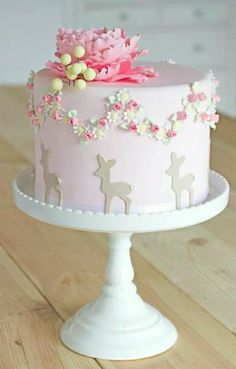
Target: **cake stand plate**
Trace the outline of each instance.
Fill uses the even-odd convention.
[[[208,199],[202,204],[186,209],[160,213],[140,214],[110,214],[87,212],[54,206],[34,199],[34,178],[32,169],[27,169],[18,174],[13,183],[14,198],[16,206],[30,216],[44,222],[63,227],[88,231],[105,232],[109,234],[109,254],[106,269],[106,280],[100,296],[92,302],[83,307],[63,325],[61,332],[61,339],[66,346],[78,353],[97,358],[112,360],[120,360],[139,359],[155,355],[165,351],[174,345],[177,338],[177,332],[173,324],[160,313],[157,309],[143,301],[139,295],[133,281],[134,273],[130,256],[130,249],[131,245],[130,238],[133,233],[159,231],[175,229],[189,226],[203,222],[215,216],[225,208],[228,202],[229,190],[228,182],[218,173],[210,171],[209,179],[210,187]]]

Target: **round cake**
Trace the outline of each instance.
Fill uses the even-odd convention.
[[[28,114],[35,129],[35,199],[58,206],[85,211],[109,213],[152,213],[184,208],[204,202],[208,195],[208,184],[210,141],[210,127],[215,128],[219,118],[216,112],[216,103],[219,99],[216,90],[218,83],[211,71],[206,74],[186,66],[182,66],[169,61],[139,66],[133,60],[147,51],[138,49],[138,36],[130,38],[120,29],[109,31],[105,28],[97,30],[58,30],[56,55],[60,62],[49,62],[46,68],[36,73],[32,73],[28,81],[30,96]]]

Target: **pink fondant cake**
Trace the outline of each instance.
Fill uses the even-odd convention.
[[[210,127],[215,128],[219,116],[215,113],[216,102],[219,98],[216,92],[217,83],[211,71],[206,74],[191,68],[170,62],[161,62],[146,66],[135,66],[133,62],[137,56],[145,54],[146,50],[137,50],[138,37],[128,38],[122,30],[93,29],[88,31],[60,30],[57,36],[57,49],[56,56],[60,58],[60,62],[49,62],[46,69],[31,74],[28,84],[31,94],[28,112],[35,130],[35,198],[59,206],[85,211],[123,213],[143,213],[158,212],[184,208],[204,202],[208,194],[209,153],[210,149]]]

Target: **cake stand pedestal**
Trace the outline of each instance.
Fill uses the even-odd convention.
[[[229,186],[226,180],[216,172],[210,171],[210,189],[208,198],[205,203],[182,210],[160,213],[134,215],[93,213],[54,206],[34,199],[34,179],[31,168],[21,172],[13,182],[13,189],[16,206],[27,214],[41,221],[63,227],[88,231],[104,232],[109,234],[109,254],[106,269],[106,280],[100,296],[95,300],[83,307],[63,325],[61,332],[61,339],[64,344],[74,351],[92,357],[111,360],[120,360],[139,359],[155,355],[165,351],[174,345],[177,338],[177,332],[173,324],[160,313],[157,309],[143,301],[137,292],[136,287],[132,281],[134,277],[134,273],[130,256],[130,249],[131,245],[130,238],[133,233],[148,232],[168,230],[194,225],[212,218],[223,210],[227,206],[229,191]]]

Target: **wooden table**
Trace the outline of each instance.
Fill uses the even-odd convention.
[[[0,369],[59,369],[63,368],[100,369],[227,369],[236,367],[236,163],[236,122],[222,116],[218,129],[212,136],[212,160],[211,167],[223,174],[231,183],[231,195],[229,207],[221,214],[208,222],[182,230],[133,236],[132,257],[136,273],[135,279],[140,293],[146,301],[158,307],[162,313],[172,320],[179,332],[179,338],[173,349],[159,356],[137,361],[113,361],[97,360],[73,353],[63,346],[59,339],[59,330],[62,324],[78,307],[83,305],[98,295],[104,278],[103,272],[108,252],[105,235],[67,230],[41,223],[25,215],[14,206],[12,196],[11,183],[17,172],[33,163],[33,132],[25,115],[26,92],[24,88],[2,87],[0,91]]]

